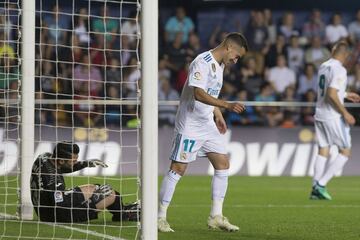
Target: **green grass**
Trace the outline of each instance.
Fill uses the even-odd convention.
[[[179,183],[172,203],[168,211],[168,220],[176,233],[159,233],[159,239],[163,240],[168,239],[174,240],[181,239],[204,239],[209,240],[213,239],[268,240],[330,240],[334,239],[345,240],[360,239],[360,177],[343,177],[332,180],[328,187],[333,199],[332,201],[318,201],[308,200],[311,182],[311,178],[273,177],[230,177],[228,193],[224,206],[224,214],[235,224],[240,226],[240,231],[235,233],[229,233],[207,229],[206,222],[210,209],[210,191],[211,177],[185,176]],[[55,237],[85,239],[86,234],[45,225],[41,225],[31,222],[22,225],[22,236],[35,236],[39,231],[42,237],[51,237],[54,231]],[[101,215],[99,220],[92,221],[89,230],[113,236],[120,236],[127,239],[135,239],[136,227],[128,228],[120,227],[120,224],[113,224],[110,220],[111,215]],[[6,235],[19,235],[20,223],[0,221],[0,236],[6,231]],[[123,191],[132,192],[137,188],[134,180],[128,183],[122,182]],[[74,184],[80,184],[86,182],[87,178],[74,178]],[[0,189],[0,205],[4,202],[3,188]],[[89,235],[89,239],[103,239],[95,236]],[[86,229],[86,226],[79,226],[75,227]],[[90,179],[90,182],[99,182],[94,179]],[[8,212],[16,209],[8,208]],[[103,227],[105,220],[107,225]],[[117,184],[116,180],[112,184]]]

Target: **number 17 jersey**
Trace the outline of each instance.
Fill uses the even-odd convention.
[[[318,89],[315,116],[314,116],[317,121],[325,121],[333,119],[340,118],[341,114],[333,108],[333,107],[326,97],[326,93],[329,87],[337,89],[338,98],[343,105],[345,96],[347,84],[347,71],[343,66],[341,62],[332,58],[327,61],[321,64],[319,68],[318,77]]]

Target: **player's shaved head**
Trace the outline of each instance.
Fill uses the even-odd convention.
[[[340,41],[336,43],[335,44],[332,48],[332,56],[337,56],[341,55],[348,54],[349,46],[349,44],[345,41]]]
[[[248,50],[248,44],[246,38],[240,33],[236,32],[232,32],[232,33],[227,34],[223,42],[226,45],[231,44],[235,44],[239,46],[239,47],[243,47],[247,52]]]

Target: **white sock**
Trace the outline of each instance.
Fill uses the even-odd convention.
[[[212,181],[212,205],[211,209],[210,216],[222,215],[222,211],[223,203],[226,193],[228,184],[228,169],[224,170],[216,170],[214,171],[214,175]]]
[[[323,176],[326,163],[327,158],[323,156],[319,155],[317,155],[314,166],[313,186],[317,185],[316,184],[320,179]]]
[[[326,186],[326,185],[337,172],[343,168],[348,159],[348,157],[343,155],[339,153],[335,160],[334,161],[325,172],[323,176],[321,177],[319,181],[318,181],[321,186]]]
[[[182,176],[172,170],[169,170],[166,176],[164,176],[161,187],[159,199],[160,201],[158,212],[158,217],[161,218],[166,218],[167,210],[168,207],[170,203],[174,193],[176,185]]]

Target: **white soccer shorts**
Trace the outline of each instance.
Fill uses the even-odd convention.
[[[315,129],[318,145],[321,147],[329,147],[333,145],[337,146],[341,149],[346,149],[351,148],[351,143],[350,126],[345,122],[343,118],[334,119],[325,121],[315,121]]]
[[[171,152],[169,160],[185,163],[189,163],[196,160],[196,156],[204,157],[210,152],[222,154],[227,154],[224,135],[220,134],[220,133],[216,127],[214,128],[207,129],[205,134],[203,133],[194,132],[190,134],[175,133]]]

